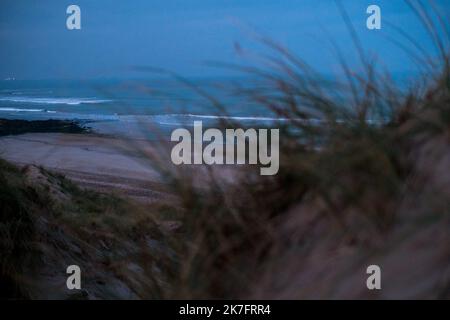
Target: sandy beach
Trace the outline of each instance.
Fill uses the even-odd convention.
[[[45,133],[29,133],[25,134],[0,137],[0,157],[21,166],[28,165],[36,165],[63,174],[81,186],[101,191],[111,191],[147,201],[164,196],[162,192],[163,186],[156,171],[152,169],[148,159],[138,153],[134,144],[120,139],[89,134]],[[150,143],[145,143],[146,148],[150,147]]]

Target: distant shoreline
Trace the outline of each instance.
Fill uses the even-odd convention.
[[[27,133],[79,133],[88,133],[92,131],[87,127],[74,120],[24,120],[8,119],[0,118],[0,136],[15,135]]]

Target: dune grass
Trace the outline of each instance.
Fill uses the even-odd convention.
[[[359,72],[353,70],[341,59],[344,80],[323,79],[317,71],[276,42],[263,37],[259,40],[273,50],[273,57],[260,66],[227,66],[241,71],[255,82],[254,86],[234,87],[233,93],[270,111],[274,116],[289,120],[276,124],[280,131],[280,170],[274,177],[262,177],[250,167],[237,168],[232,184],[213,168],[174,168],[170,176],[174,193],[178,194],[185,212],[182,221],[186,238],[182,245],[179,269],[173,297],[186,298],[450,298],[448,277],[450,252],[447,244],[450,209],[450,176],[447,169],[450,164],[450,76],[448,42],[445,30],[430,29],[430,35],[435,39],[439,54],[427,67],[427,72],[410,87],[393,82],[389,73],[381,72],[359,51],[364,68]],[[385,281],[392,284],[382,293],[369,292],[365,286],[365,268],[372,263],[379,264],[388,274]],[[226,108],[212,97],[198,90],[222,116]],[[413,6],[424,25],[430,25],[432,19],[421,9]],[[244,127],[246,125],[223,119],[221,125],[227,128]],[[202,186],[195,182],[199,176],[206,177]],[[418,276],[409,269],[421,270]],[[416,291],[417,282],[423,287]]]

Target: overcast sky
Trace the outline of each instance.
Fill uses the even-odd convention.
[[[134,77],[128,67],[138,65],[152,66],[173,70],[183,75],[205,77],[227,75],[227,71],[206,66],[202,62],[209,61],[236,62],[241,61],[234,49],[234,43],[238,42],[245,48],[256,48],[252,43],[250,30],[255,30],[280,42],[324,72],[333,71],[337,65],[330,43],[330,37],[340,46],[349,61],[356,61],[354,51],[344,22],[333,0],[197,0],[71,0],[0,0],[0,78],[14,77],[18,79],[46,79],[51,78]],[[415,68],[403,52],[389,41],[389,37],[403,41],[385,22],[390,22],[406,30],[427,50],[431,50],[430,40],[420,24],[403,0],[344,0],[343,3],[367,51],[374,53],[394,72],[407,72]],[[382,30],[371,31],[366,28],[366,8],[371,4],[380,5],[382,12]],[[71,4],[77,4],[81,9],[82,29],[69,31],[66,27],[66,8]],[[443,13],[450,12],[450,0],[437,1]]]

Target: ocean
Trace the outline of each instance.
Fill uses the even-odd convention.
[[[54,80],[29,81],[11,80],[0,81],[0,118],[13,119],[36,120],[58,119],[63,120],[75,120],[101,134],[124,135],[132,135],[155,129],[165,132],[171,131],[177,127],[185,127],[192,126],[194,121],[201,120],[206,125],[214,125],[220,117],[237,120],[247,125],[266,124],[283,120],[272,116],[268,110],[230,93],[230,89],[238,80],[199,80],[189,84],[170,79],[161,80],[106,80],[84,81]],[[206,98],[204,92],[225,105],[220,111],[210,98]]]

